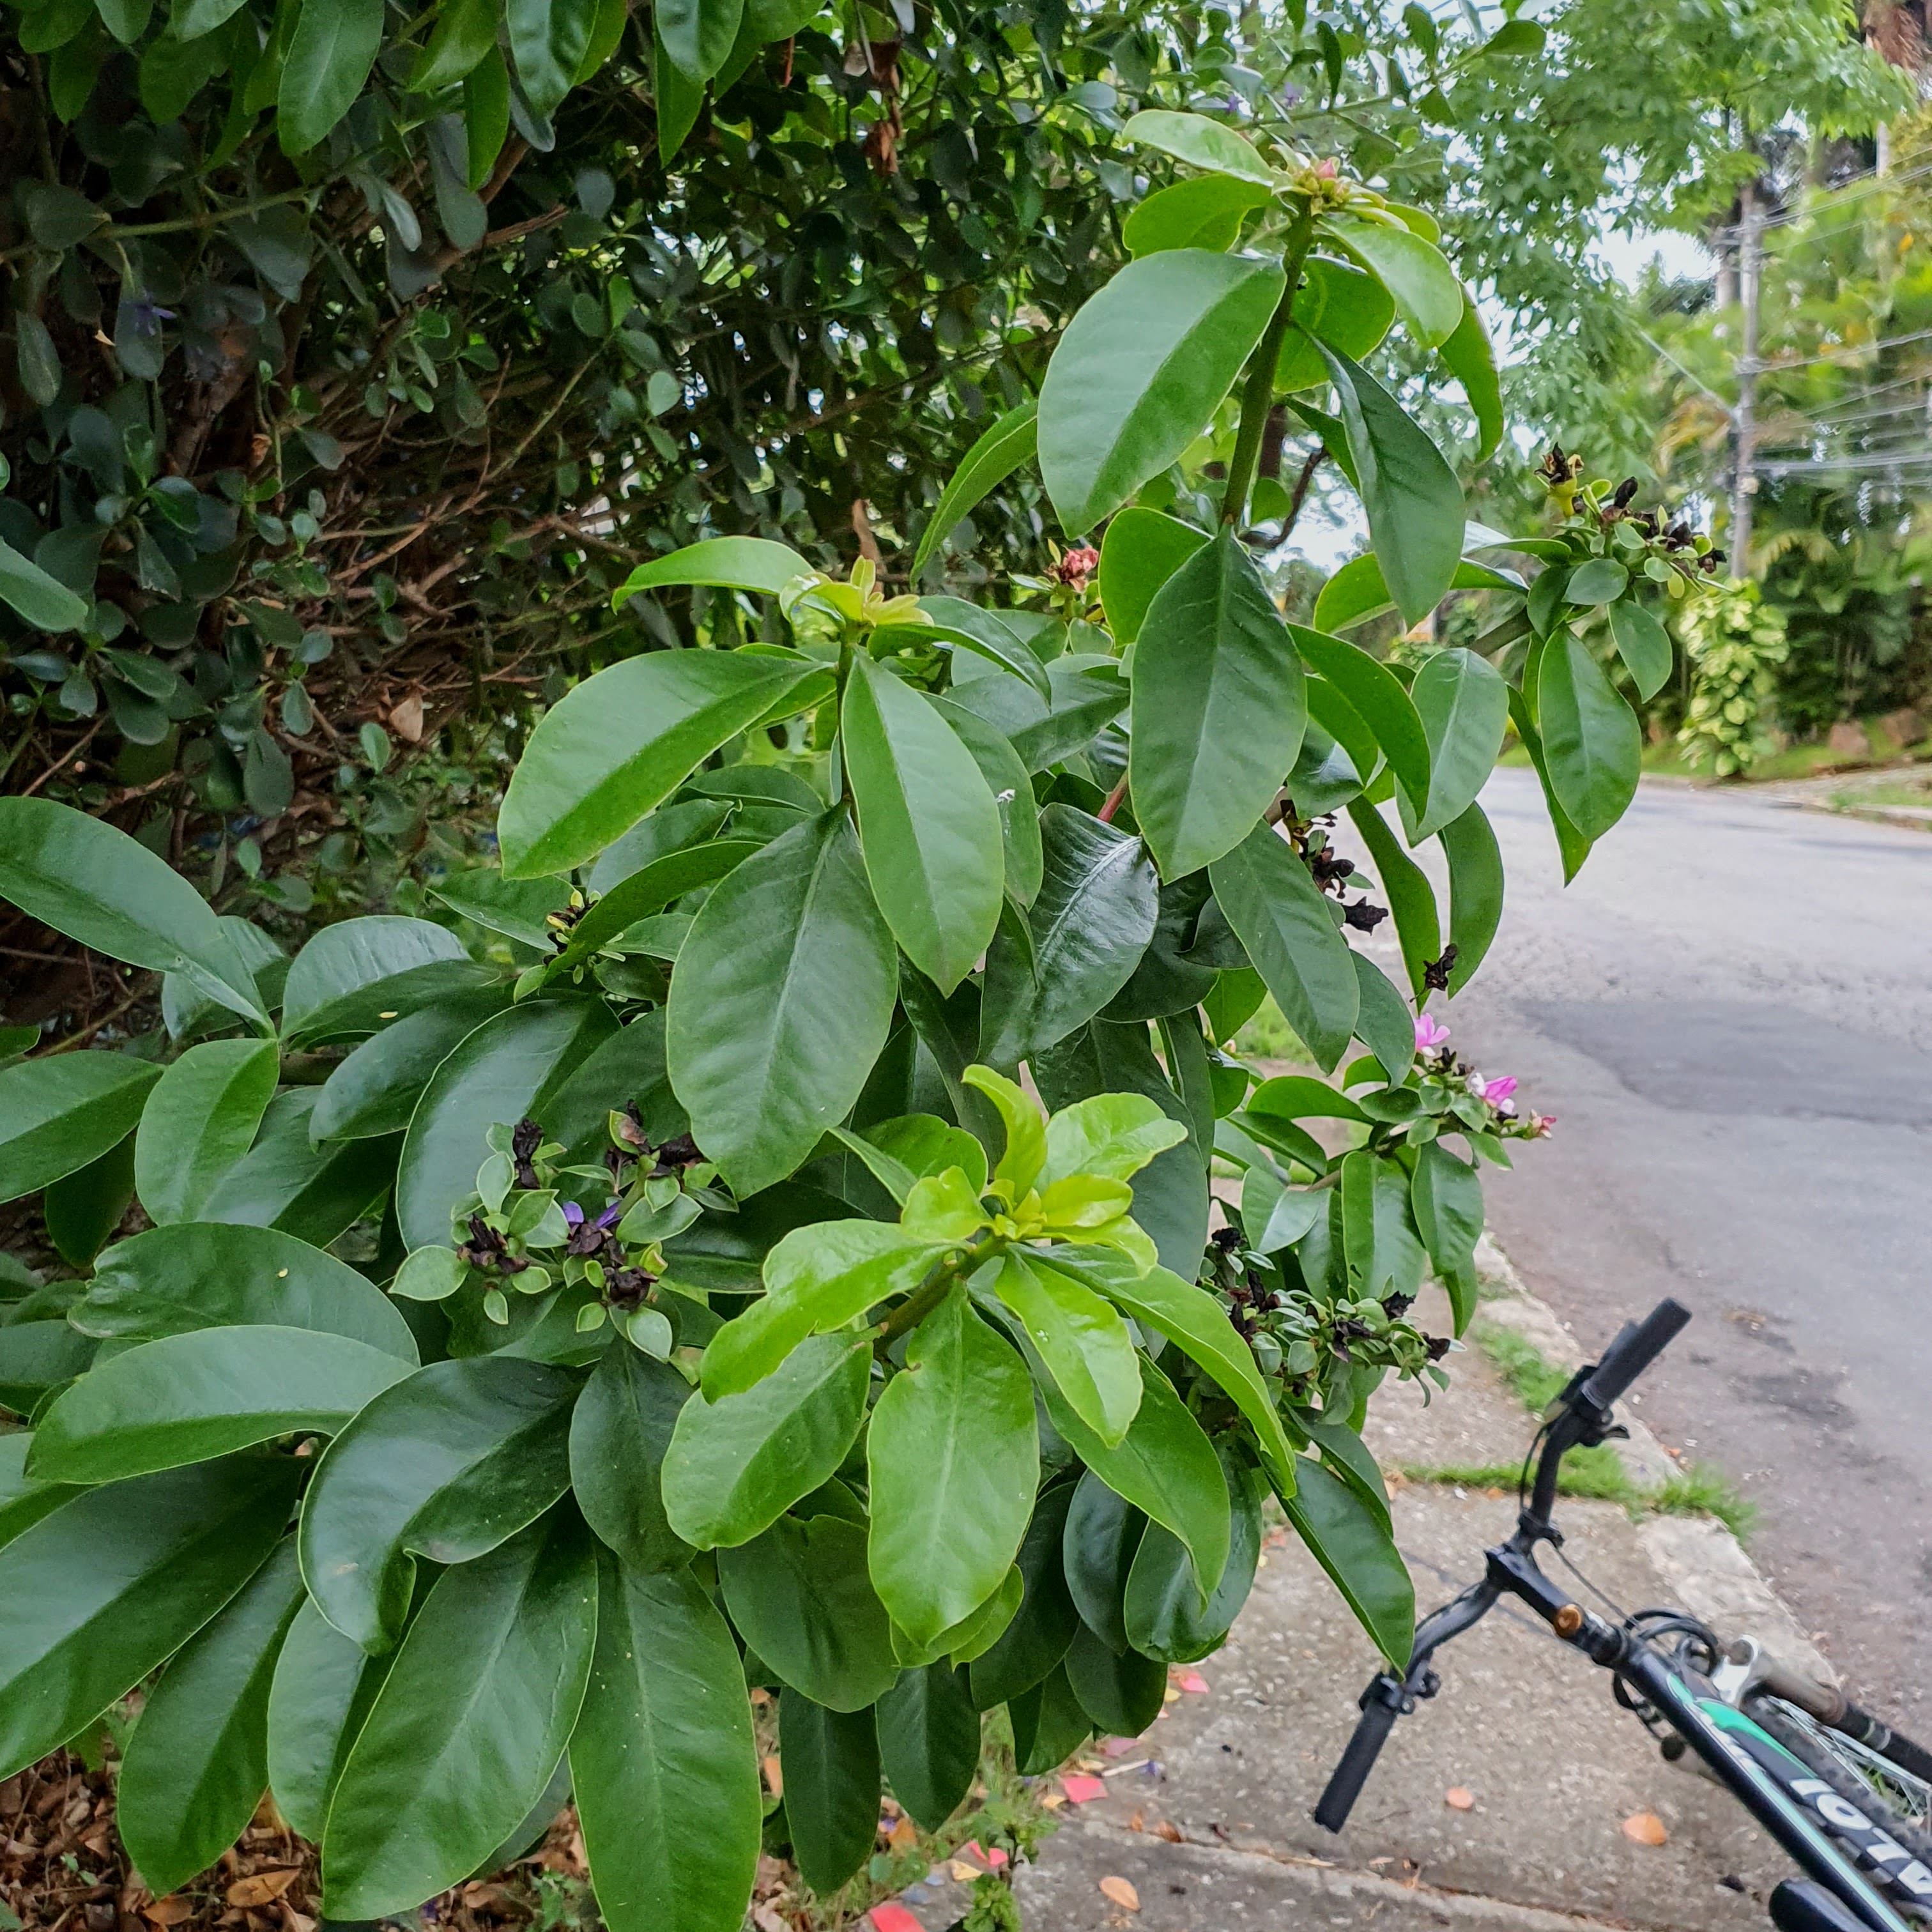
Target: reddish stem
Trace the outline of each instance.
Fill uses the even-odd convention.
[[[1128,786],[1128,776],[1125,773],[1107,797],[1096,815],[1100,822],[1111,824],[1126,794]]]

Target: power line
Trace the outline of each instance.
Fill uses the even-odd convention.
[[[1850,346],[1804,358],[1762,364],[1759,373],[1773,376],[1794,369],[1849,360],[1932,338],[1932,328],[1927,328],[1896,337],[1876,339],[1868,344]]]
[[[1794,421],[1802,426],[1805,440],[1832,433],[1844,433],[1859,424],[1874,424],[1902,418],[1924,418],[1932,429],[1932,398],[1921,397],[1910,402],[1896,404],[1826,422],[1818,422],[1798,413]],[[1774,414],[1769,418],[1773,426],[1778,426],[1780,418]],[[1856,433],[1868,434],[1873,432],[1867,428]]]
[[[1899,470],[1922,467],[1932,468],[1932,455],[1908,458],[1898,453],[1882,453],[1820,459],[1774,459],[1764,462],[1761,466],[1768,473],[1788,474],[1805,471],[1829,471],[1879,468]]]
[[[1766,218],[1757,225],[1762,231],[1774,230],[1834,212],[1879,193],[1892,191],[1932,173],[1932,161],[1903,172],[1882,176],[1872,172],[1854,177],[1841,188],[1826,191],[1833,198],[1822,203],[1791,208],[1781,214]],[[1744,224],[1734,224],[1716,226],[1708,232],[1713,240],[1734,241],[1742,237]]]
[[[1903,387],[1922,386],[1927,380],[1926,374],[1922,372],[1864,388],[1836,402],[1820,405],[1815,411],[1802,412],[1811,419],[1823,424],[1826,414],[1868,401],[1872,398]]]

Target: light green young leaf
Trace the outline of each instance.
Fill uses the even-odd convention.
[[[1154,1100],[1138,1094],[1103,1094],[1076,1102],[1053,1114],[1046,1123],[1046,1166],[1037,1178],[1045,1187],[1075,1174],[1089,1174],[1122,1181],[1130,1180],[1160,1153],[1188,1138],[1185,1126],[1166,1114]]]
[[[968,1242],[988,1223],[991,1216],[975,1194],[964,1171],[956,1168],[917,1180],[910,1191],[902,1213],[901,1235],[920,1242],[944,1244]]]
[[[878,1123],[856,1133],[840,1127],[832,1130],[835,1136],[856,1154],[902,1207],[916,1180],[958,1167],[976,1198],[986,1191],[988,1175],[985,1151],[970,1133],[932,1114],[911,1114]]]
[[[1016,1083],[990,1067],[976,1064],[967,1066],[962,1077],[964,1084],[986,1095],[999,1113],[1007,1135],[1004,1151],[994,1170],[993,1183],[1004,1192],[1010,1203],[1016,1204],[1033,1188],[1047,1157],[1046,1124],[1036,1102]]]
[[[1122,1442],[1143,1399],[1137,1352],[1124,1322],[1107,1302],[1069,1275],[1017,1252],[1007,1253],[993,1282],[998,1298],[1017,1316],[1062,1396],[1098,1438],[1111,1448]]]
[[[691,545],[637,567],[612,596],[613,608],[620,609],[632,596],[647,590],[694,584],[776,595],[793,580],[815,574],[809,562],[788,547],[761,538],[732,537],[710,539]]]

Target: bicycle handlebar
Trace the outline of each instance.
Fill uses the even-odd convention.
[[[1361,1718],[1313,1814],[1315,1822],[1333,1833],[1342,1831],[1399,1714],[1400,1686],[1390,1690],[1388,1680],[1378,1676],[1363,1700]]]
[[[1673,1298],[1665,1298],[1640,1324],[1628,1322],[1612,1342],[1583,1384],[1580,1394],[1604,1409],[1610,1408],[1691,1319],[1690,1312]]]

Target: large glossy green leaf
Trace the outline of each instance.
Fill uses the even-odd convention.
[[[652,24],[668,56],[688,80],[700,85],[723,69],[731,55],[745,9],[745,0],[668,0],[668,3],[653,8]]]
[[[1062,1543],[1075,1486],[1063,1482],[1040,1496],[1016,1560],[1023,1579],[1020,1608],[994,1643],[970,1666],[973,1701],[982,1711],[1020,1696],[1042,1681],[1064,1656],[1079,1618],[1066,1582]]]
[[[267,1767],[269,1784],[284,1818],[304,1838],[320,1842],[341,1768],[393,1661],[394,1652],[374,1658],[328,1622],[310,1599],[298,1608],[277,1658],[268,1694],[267,1718]]]
[[[1388,1528],[1347,1484],[1318,1461],[1304,1457],[1297,1465],[1298,1484],[1294,1493],[1282,1498],[1291,1523],[1328,1574],[1378,1650],[1396,1670],[1406,1670],[1414,1636],[1414,1591],[1407,1570]]]
[[[1123,226],[1122,238],[1131,254],[1136,257],[1175,248],[1201,248],[1223,253],[1235,242],[1247,212],[1270,201],[1270,190],[1262,184],[1225,175],[1212,175],[1184,180],[1156,191],[1134,206]]]
[[[0,1630],[0,1773],[7,1776],[56,1748],[177,1650],[242,1588],[284,1534],[300,1468],[293,1459],[244,1454],[94,1489],[59,1508],[0,1548],[0,1600],[8,1605]]]
[[[1641,699],[1648,701],[1667,683],[1675,664],[1674,649],[1669,632],[1651,611],[1627,597],[1619,598],[1610,606],[1609,621],[1615,645],[1632,678]]]
[[[1062,1272],[1015,1252],[1004,1256],[994,1282],[994,1292],[1024,1325],[1028,1336],[1066,1402],[1103,1442],[1115,1445],[1124,1438],[1139,1406],[1142,1394],[1137,1353],[1131,1336],[1118,1313],[1091,1289]]]
[[[216,1184],[248,1150],[277,1085],[280,1058],[273,1042],[243,1040],[211,1041],[194,1046],[165,1071],[143,1108],[134,1150],[134,1184],[143,1208],[158,1226],[196,1220]]]
[[[1126,1437],[1112,1448],[1089,1430],[1049,1384],[1042,1389],[1051,1418],[1088,1468],[1118,1495],[1165,1526],[1188,1547],[1204,1597],[1217,1586],[1228,1556],[1229,1528],[1226,1486],[1211,1443],[1158,1367],[1143,1355],[1138,1360],[1143,1384],[1142,1400]]]
[[[310,1132],[317,1142],[376,1138],[406,1131],[423,1091],[436,1068],[471,1032],[512,1004],[508,985],[442,999],[397,1021],[355,1048],[329,1074],[309,1119]]]
[[[196,1222],[148,1232],[118,1244],[100,1256],[88,1292],[69,1312],[74,1325],[87,1335],[126,1341],[145,1340],[234,1324],[262,1323],[350,1337],[415,1364],[418,1351],[407,1324],[390,1300],[364,1276],[329,1254],[278,1230]]]
[[[304,1501],[299,1540],[303,1572],[311,1595],[332,1624],[374,1653],[391,1648],[400,1633],[413,1587],[417,1554],[441,1564],[464,1564],[497,1547],[547,1510],[568,1486],[568,1415],[583,1378],[567,1370],[504,1354],[432,1364],[368,1404],[324,1454]]]
[[[1158,1523],[1149,1524],[1135,1552],[1122,1603],[1126,1632],[1134,1650],[1167,1664],[1196,1662],[1220,1647],[1252,1588],[1263,1531],[1257,1482],[1250,1464],[1224,1448],[1222,1459],[1231,1498],[1232,1540],[1228,1562],[1218,1586],[1203,1608],[1185,1548]]]
[[[440,12],[435,27],[408,82],[410,92],[435,92],[460,81],[495,49],[497,10],[488,0],[451,0]]]
[[[1132,682],[1130,772],[1135,817],[1166,879],[1198,870],[1238,844],[1270,805],[1296,760],[1306,720],[1301,658],[1251,559],[1232,531],[1224,530],[1212,544],[1189,557],[1157,592],[1138,633]]]
[[[1449,342],[1469,311],[1461,283],[1440,250],[1420,236],[1357,217],[1330,217],[1326,226],[1342,248],[1372,271],[1391,293],[1406,326],[1423,349],[1436,348]]]
[[[861,653],[854,657],[841,715],[841,744],[858,816],[866,870],[876,901],[902,950],[944,992],[950,992],[983,953],[999,919],[1004,871],[998,808],[976,763],[947,724],[922,694]]]
[[[1352,952],[1360,994],[1356,1035],[1369,1048],[1392,1082],[1401,1082],[1415,1058],[1414,1016],[1407,1000],[1390,980],[1363,952]]]
[[[1316,601],[1313,618],[1314,628],[1325,632],[1339,633],[1394,608],[1378,560],[1372,550],[1342,566],[1323,588]],[[1517,573],[1474,562],[1466,556],[1457,566],[1450,587],[1458,590],[1489,589],[1521,593],[1525,586]]]
[[[1043,860],[1039,812],[1026,766],[1004,733],[973,711],[942,696],[929,700],[973,758],[994,800],[1000,823],[1004,856],[1004,890],[1008,897],[1024,908],[1032,905],[1042,884]]]
[[[793,1690],[784,1694],[780,1705],[780,1761],[794,1860],[808,1886],[820,1897],[829,1898],[864,1863],[874,1844],[878,1826],[880,1766],[874,1712],[868,1709],[849,1714],[832,1712]]]
[[[1122,647],[1136,642],[1143,621],[1158,592],[1190,558],[1211,541],[1207,533],[1158,511],[1132,505],[1109,520],[1101,548],[1101,561],[1096,581],[1110,630]]]
[[[1098,1732],[1130,1737],[1139,1736],[1160,1714],[1167,1688],[1167,1672],[1162,1663],[1128,1648],[1117,1652],[1084,1624],[1076,1634],[1062,1667],[1075,1698]]]
[[[572,1412],[569,1440],[572,1487],[579,1507],[596,1534],[622,1559],[627,1570],[640,1575],[677,1570],[688,1561],[692,1551],[669,1528],[661,1493],[661,1471],[677,1416],[693,1391],[678,1370],[629,1346],[614,1343],[602,1357]]]
[[[1036,773],[1082,749],[1100,730],[1126,708],[1130,688],[1112,657],[1070,653],[1054,658],[1047,668],[1052,699],[1044,701],[1026,681],[998,672],[955,683],[947,695],[952,702],[976,712],[1006,736],[1027,770]]]
[[[24,1415],[29,1414],[47,1391],[83,1372],[91,1363],[98,1346],[59,1318],[16,1320],[0,1330],[0,1403]]]
[[[806,1521],[784,1516],[748,1543],[720,1551],[717,1569],[727,1607],[744,1642],[789,1688],[836,1712],[865,1710],[893,1683],[898,1672],[888,1616],[867,1572],[866,1534],[862,1525],[823,1514]]]
[[[592,891],[602,894],[670,853],[706,841],[721,830],[731,807],[724,800],[687,797],[651,812],[601,854],[589,870],[587,882]]]
[[[662,1490],[668,1520],[676,1533],[699,1549],[742,1544],[761,1532],[790,1505],[826,1481],[844,1460],[864,1418],[871,1355],[868,1340],[828,1334],[802,1342],[778,1370],[741,1394],[687,1403],[681,1412],[663,1465]]]
[[[548,118],[564,100],[590,46],[598,13],[597,0],[507,0],[504,15],[512,56],[526,98],[537,115]]]
[[[396,1213],[404,1239],[410,1247],[448,1242],[452,1210],[473,1190],[477,1170],[489,1152],[486,1137],[492,1125],[513,1124],[526,1116],[538,1117],[580,1062],[616,1030],[616,1017],[599,1001],[561,1000],[532,1002],[500,1014],[468,1034],[438,1066],[414,1112],[397,1170]]]
[[[1558,845],[1566,884],[1573,879],[1591,850],[1593,841],[1575,826],[1568,818],[1555,789],[1542,738],[1536,722],[1532,702],[1522,690],[1511,687],[1509,699],[1511,718],[1523,747],[1528,752],[1536,770]]]
[[[1477,303],[1466,296],[1461,321],[1438,346],[1442,361],[1460,382],[1478,427],[1477,461],[1486,461],[1500,444],[1504,425],[1499,380],[1493,350]]]
[[[339,1044],[364,1039],[434,1004],[471,994],[502,988],[504,976],[498,968],[466,957],[448,956],[434,959],[373,980],[334,998],[306,1014],[295,1032],[284,1035],[285,1048]]]
[[[928,1831],[938,1831],[965,1798],[978,1770],[981,1741],[981,1717],[974,1702],[966,1670],[943,1662],[907,1671],[878,1703],[877,1726],[882,1767],[896,1798],[914,1822]]]
[[[376,1697],[338,1783],[322,1844],[323,1910],[332,1919],[374,1919],[404,1912],[479,1870],[542,1798],[574,1729],[590,1678],[597,1623],[597,1576],[593,1544],[572,1510],[558,1510],[487,1554],[446,1570],[430,1591]]]
[[[1038,644],[1040,634],[1027,629],[1033,614],[990,609],[950,596],[928,596],[920,599],[920,610],[932,623],[908,623],[886,627],[873,633],[872,655],[880,658],[888,648],[918,647],[921,644],[943,643],[952,652],[952,681],[957,684],[986,674],[986,666],[995,666],[1025,681],[1042,700],[1051,703],[1052,688]],[[1052,633],[1064,634],[1058,623],[1052,623]]]
[[[1569,820],[1586,838],[1594,841],[1615,825],[1635,796],[1640,769],[1642,732],[1635,714],[1607,680],[1589,647],[1564,627],[1537,649],[1531,664],[1536,712],[1550,784]]]
[[[1403,813],[1412,845],[1450,824],[1472,804],[1492,771],[1508,726],[1508,686],[1488,661],[1465,649],[1449,649],[1433,654],[1418,671],[1409,694],[1428,741],[1430,780],[1426,807],[1418,817]],[[1405,790],[1401,800],[1406,807],[1410,796]]]
[[[1294,303],[1294,326],[1285,338],[1274,380],[1277,394],[1324,385],[1330,379],[1316,344],[1318,340],[1361,362],[1382,343],[1395,317],[1394,301],[1380,280],[1349,262],[1312,255],[1304,262],[1302,284]]]
[[[285,1539],[235,1598],[182,1648],[147,1696],[116,1785],[116,1822],[124,1844],[150,1889],[164,1897],[209,1866],[238,1839],[253,1816],[268,1782],[267,1720],[270,1686],[280,1648],[304,1596],[292,1539]]]
[[[1458,994],[1484,958],[1499,926],[1505,881],[1499,850],[1494,832],[1480,806],[1472,803],[1458,818],[1443,828],[1439,837],[1448,863],[1450,890],[1450,939],[1456,949],[1456,958],[1448,976],[1450,997]]]
[[[40,1520],[84,1491],[76,1486],[39,1481],[26,1474],[25,1462],[33,1440],[30,1430],[18,1430],[0,1436],[0,1547],[10,1542]]]
[[[32,1473],[46,1480],[106,1483],[210,1458],[296,1432],[334,1433],[373,1397],[410,1372],[410,1364],[365,1342],[301,1328],[254,1325],[200,1330],[152,1341],[102,1361],[56,1400],[40,1418],[34,1436]]]
[[[1410,1186],[1410,1203],[1415,1225],[1438,1276],[1444,1280],[1473,1270],[1475,1246],[1484,1226],[1481,1183],[1472,1166],[1450,1153],[1438,1140],[1420,1148]],[[1457,1309],[1457,1329],[1466,1325],[1467,1314]]]
[[[1359,992],[1348,947],[1305,865],[1270,826],[1262,825],[1210,868],[1217,903],[1295,1032],[1325,1070],[1334,1067],[1352,1036],[1359,1006]]]
[[[498,827],[506,877],[515,879],[566,871],[591,859],[670,794],[709,754],[764,716],[804,677],[816,675],[788,659],[714,651],[652,652],[620,662],[575,687],[538,723],[506,790]]]
[[[1420,622],[1450,587],[1460,560],[1466,515],[1462,488],[1446,459],[1388,390],[1352,359],[1322,344],[1320,350],[1335,388],[1338,413],[1345,427],[1372,543],[1390,594],[1408,624]]]
[[[1426,969],[1438,958],[1443,950],[1439,916],[1432,888],[1426,874],[1408,856],[1377,808],[1359,799],[1346,808],[1351,820],[1364,842],[1382,893],[1389,903],[1414,997],[1419,1009],[1429,997]]]
[[[1279,263],[1196,249],[1173,249],[1131,262],[1078,310],[1055,349],[1040,394],[1038,430],[1041,471],[1064,529],[1077,536],[1123,505],[1141,484],[1174,462],[1207,424],[1264,329],[1282,295],[1282,272]]]
[[[897,968],[890,933],[872,894],[849,820],[833,812],[790,830],[740,866],[710,894],[682,945],[668,1006],[667,1042],[671,1080],[700,1144],[743,1197],[788,1175],[855,1102],[890,1030]]]
[[[912,1334],[903,1372],[892,1377],[874,1407],[866,1444],[871,1491],[870,1570],[873,1582],[894,1622],[918,1644],[927,1643],[968,1616],[997,1590],[1013,1562],[1027,1527],[1040,1475],[1033,1393],[1024,1363],[974,1310],[963,1289],[955,1288]]]
[[[334,1003],[400,974],[440,962],[467,960],[468,954],[455,933],[426,920],[374,914],[324,927],[302,947],[290,967],[283,993],[282,1030],[291,1043],[305,1044],[328,1036],[328,1010]]]
[[[590,1689],[568,1749],[575,1798],[602,1920],[614,1932],[739,1932],[759,1857],[762,1795],[742,1666],[730,1630],[704,1588],[690,1574],[640,1574],[604,1554],[599,1559],[597,1640]]]
[[[1412,809],[1419,814],[1426,808],[1431,778],[1428,736],[1409,694],[1387,668],[1360,646],[1300,626],[1290,626],[1291,633],[1309,665],[1346,699],[1348,706],[1366,726],[1382,756],[1386,758]],[[1345,738],[1353,756],[1355,746]],[[1357,770],[1365,768],[1358,758]]]
[[[1282,184],[1284,177],[1264,161],[1250,142],[1239,132],[1203,115],[1152,109],[1134,114],[1122,131],[1126,140],[1149,145],[1196,167],[1272,190]]]
[[[811,563],[789,547],[759,538],[730,537],[711,539],[688,546],[636,568],[612,597],[614,608],[620,608],[632,596],[650,589],[685,585],[704,585],[776,595],[794,579],[814,575]]]
[[[279,1228],[320,1247],[333,1241],[370,1209],[394,1175],[399,1143],[393,1138],[316,1145],[310,1125],[320,1090],[302,1088],[280,1093],[268,1106],[254,1146],[217,1180],[200,1209],[202,1220]]]
[[[1160,910],[1156,871],[1142,842],[1070,806],[1055,802],[1040,815],[1044,865],[1040,890],[1025,916],[1031,946],[1003,931],[989,949],[980,1046],[980,1057],[991,1064],[1010,1067],[1065,1037],[1102,1008],[1128,980],[1153,936]]]
[[[1016,470],[1033,460],[1036,452],[1036,402],[1030,398],[998,418],[976,440],[950,478],[921,537],[909,574],[916,580],[939,545],[975,506]]]
[[[571,932],[567,945],[548,964],[549,978],[556,980],[574,970],[634,923],[700,887],[710,886],[759,849],[759,842],[750,839],[717,838],[666,854],[623,879],[599,899]]]
[[[320,4],[302,4],[280,74],[277,125],[282,150],[289,155],[301,154],[315,147],[346,115],[362,92],[381,46],[385,0],[321,0]]]
[[[152,1064],[120,1053],[82,1051],[22,1061],[0,1070],[0,1199],[14,1199],[84,1168],[122,1142],[136,1124],[159,1072]]]

